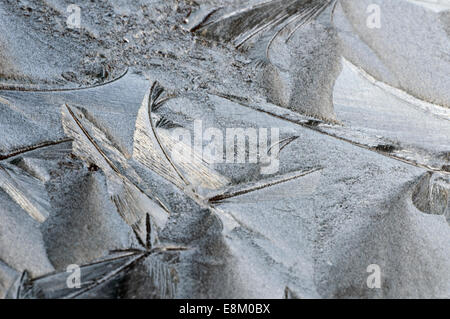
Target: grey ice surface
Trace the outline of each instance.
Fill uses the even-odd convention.
[[[339,0],[334,13],[331,1],[311,0],[267,1],[257,0],[197,1],[115,0],[82,2],[81,29],[67,29],[69,0],[4,0],[0,7],[0,298],[450,298],[450,163],[449,4],[444,0],[431,5],[429,1]],[[279,130],[280,152],[265,151],[280,163],[277,170],[267,175],[267,162],[215,163],[194,149],[196,161],[187,164],[176,153],[174,135],[182,129],[195,138],[200,120],[203,132],[214,127],[225,135],[228,128]],[[381,29],[367,29],[368,4],[380,5]],[[80,266],[81,288],[69,288],[67,267]],[[372,290],[367,282],[373,264],[381,270],[381,287]],[[305,22],[306,8],[324,8],[318,18]],[[224,151],[235,156],[235,145],[225,145]]]
[[[450,58],[448,49],[450,45],[450,3],[442,1],[436,10],[431,1],[403,1],[399,6],[396,1],[382,0],[373,1],[369,0],[357,1],[345,0],[339,2],[335,18],[337,29],[342,33],[344,54],[356,64],[365,69],[378,79],[391,85],[402,89],[412,95],[429,102],[449,107],[450,94],[448,88],[450,84]],[[363,14],[370,5],[378,5],[380,9],[380,28],[368,29],[367,24],[369,14]]]

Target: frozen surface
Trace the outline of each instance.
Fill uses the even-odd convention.
[[[82,3],[82,29],[66,29],[69,1],[5,0],[0,7],[0,298],[450,298],[450,143],[449,24],[446,0],[430,4],[426,1],[340,0],[333,17],[331,2],[318,0],[260,1],[127,1],[111,0]],[[201,121],[201,134],[210,127],[226,134],[228,128],[279,130],[279,145],[271,134],[268,143],[279,146],[279,152],[263,150],[257,156],[275,156],[279,164],[277,171],[266,174],[267,163],[262,161],[239,163],[213,162],[194,147],[195,161],[187,164],[176,152],[175,132],[180,129],[194,137],[199,134],[196,122]],[[382,8],[382,29],[366,30],[367,5],[373,2]],[[68,289],[66,267],[75,264],[81,267],[82,288]],[[375,264],[381,268],[381,288],[369,289],[367,267]],[[316,19],[308,19],[306,8],[324,9]],[[225,153],[240,155],[233,144],[224,146]],[[189,143],[183,140],[183,150],[189,150]],[[203,140],[199,145],[205,147],[211,141]]]

